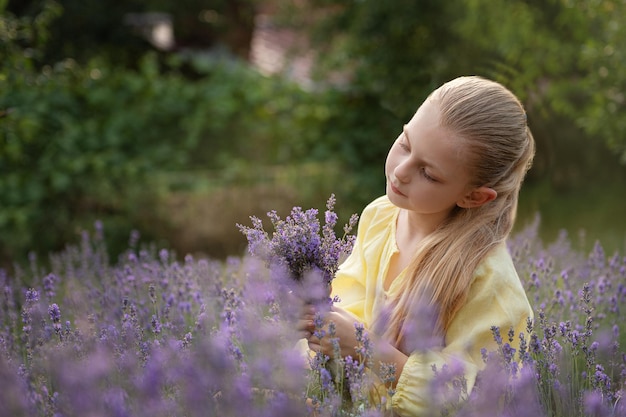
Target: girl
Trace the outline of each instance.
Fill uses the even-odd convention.
[[[514,222],[520,187],[534,155],[534,140],[528,127],[523,106],[511,92],[498,83],[478,77],[460,77],[445,84],[433,92],[419,108],[391,147],[385,164],[386,194],[370,203],[361,214],[354,251],[342,265],[333,282],[333,294],[341,299],[325,317],[326,322],[334,321],[342,355],[356,357],[355,320],[363,323],[375,345],[373,365],[382,362],[396,364],[395,394],[389,403],[394,412],[402,416],[419,416],[427,409],[430,394],[428,385],[433,376],[432,365],[461,364],[470,390],[482,365],[481,348],[492,350],[496,348],[491,326],[497,326],[505,332],[512,328],[517,336],[526,330],[527,318],[532,318],[533,313],[505,244]],[[312,311],[307,312],[298,326],[307,334],[309,348],[333,357],[333,347],[327,337],[313,337]],[[431,325],[420,306],[425,302],[437,312]],[[416,332],[415,328],[432,330]]]

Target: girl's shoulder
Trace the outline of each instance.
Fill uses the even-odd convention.
[[[387,223],[394,219],[398,209],[389,199],[386,195],[382,195],[374,200],[365,207],[360,217],[360,223],[364,225],[383,223]]]
[[[497,245],[489,252],[478,266],[474,274],[474,280],[487,281],[492,285],[497,287],[501,286],[521,288],[521,283],[511,256],[505,243],[502,242]]]
[[[380,215],[393,215],[397,208],[389,199],[386,195],[382,195],[371,202],[367,205],[363,211],[362,216],[369,217]]]

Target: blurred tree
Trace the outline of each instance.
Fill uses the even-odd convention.
[[[386,2],[374,0],[308,0],[310,1],[274,2],[278,23],[295,29],[308,31],[317,60],[313,77],[318,86],[338,87],[327,103],[329,116],[324,124],[317,127],[321,134],[310,143],[312,158],[339,158],[353,175],[355,181],[342,181],[349,199],[363,204],[384,190],[384,179],[381,173],[382,163],[390,145],[402,126],[432,89],[457,73],[469,72],[468,58],[471,53],[460,46],[462,40],[453,27],[458,14],[454,2],[401,0]]]
[[[568,5],[570,13],[576,11],[578,23],[584,22],[588,35],[580,44],[578,52],[578,64],[584,71],[585,77],[580,81],[577,94],[583,100],[563,100],[564,113],[576,119],[577,125],[582,127],[590,136],[603,138],[611,148],[621,156],[621,163],[626,164],[626,89],[626,47],[624,42],[626,38],[626,1],[614,1],[570,0],[564,2]],[[579,111],[581,103],[583,111]]]
[[[465,0],[466,16],[458,27],[459,32],[470,38],[484,51],[494,51],[493,71],[498,78],[506,77],[508,85],[524,97],[528,109],[559,119],[559,123],[566,121],[581,129],[589,139],[602,140],[621,157],[622,162],[626,164],[626,136],[622,133],[626,127],[625,101],[623,92],[626,86],[626,77],[621,69],[626,63],[626,51],[623,46],[626,33],[622,20],[626,14],[626,3],[621,1],[571,0],[494,1],[476,0]]]
[[[387,109],[402,119],[409,117],[418,103],[434,88],[446,80],[456,71],[463,71],[466,64],[462,59],[465,55],[449,55],[450,47],[461,41],[453,27],[454,22],[449,19],[456,15],[452,2],[402,0],[383,2],[372,0],[353,1],[349,0],[308,0],[310,1],[276,2],[280,22],[296,28],[304,28],[310,32],[310,38],[317,57],[315,77],[317,82],[323,85],[337,74],[343,74],[348,78],[351,93],[378,97],[380,106]]]
[[[0,260],[21,259],[27,250],[45,250],[58,249],[89,223],[102,216],[121,223],[126,238],[130,228],[128,214],[143,206],[137,203],[144,195],[137,192],[148,174],[156,168],[181,167],[196,140],[195,136],[187,136],[175,142],[170,138],[180,136],[180,124],[188,112],[188,108],[179,106],[181,96],[193,94],[193,85],[187,85],[178,77],[159,79],[155,61],[145,57],[138,72],[112,71],[105,67],[82,67],[70,58],[41,68],[35,64],[49,38],[48,25],[62,13],[56,1],[44,1],[40,10],[33,16],[26,15],[19,17],[3,10],[6,3],[0,2],[0,53],[0,214]]]
[[[136,66],[138,59],[148,51],[150,46],[145,40],[133,33],[132,27],[124,24],[124,15],[129,12],[144,10],[143,2],[136,0],[85,1],[73,0],[65,0],[57,3],[63,11],[58,18],[51,22],[47,28],[50,36],[36,62],[38,65],[53,64],[69,57],[80,63],[84,63],[96,57],[108,60],[113,63],[128,66]],[[20,17],[34,19],[49,2],[36,0],[9,0],[6,10]]]
[[[400,0],[394,2],[337,0],[275,1],[283,23],[310,30],[312,43],[319,59],[317,70],[318,80],[329,80],[338,72],[348,74],[350,94],[363,94],[373,106],[364,119],[384,108],[404,121],[427,93],[445,81],[458,75],[473,74],[483,75],[503,82],[522,98],[531,114],[544,119],[567,120],[579,129],[579,133],[603,142],[621,155],[626,164],[626,135],[622,134],[626,127],[625,97],[626,75],[621,69],[626,63],[626,52],[623,47],[626,31],[623,20],[626,15],[626,2],[607,0],[481,0],[426,1]]]
[[[248,56],[253,31],[256,0],[182,0],[174,2],[163,0],[64,0],[60,3],[64,13],[49,26],[50,37],[40,58],[42,63],[53,63],[70,57],[80,63],[85,63],[94,58],[105,59],[112,64],[135,68],[144,54],[155,49],[134,25],[129,24],[129,16],[157,12],[169,14],[172,19],[176,49],[187,48],[205,50],[217,48],[244,59]],[[7,2],[6,10],[18,16],[35,16],[40,12],[45,2],[38,0],[3,0]]]
[[[317,124],[307,92],[280,78],[264,77],[238,60],[203,54],[191,57],[174,53],[162,64],[151,54],[143,54],[137,70],[112,66],[105,58],[82,65],[73,59],[65,59],[52,65],[41,65],[40,56],[49,38],[49,24],[61,14],[57,2],[46,0],[38,14],[17,16],[5,10],[6,0],[0,0],[0,174],[0,265],[7,260],[22,260],[29,250],[41,253],[59,249],[97,219],[103,220],[114,253],[124,249],[131,228],[139,228],[146,239],[168,238],[157,233],[167,231],[168,218],[161,218],[153,200],[169,185],[168,179],[185,170],[202,169],[201,173],[182,173],[186,183],[196,181],[206,183],[207,168],[218,172],[225,181],[238,182],[246,167],[291,162],[305,151],[292,139],[297,126]],[[192,81],[178,70],[185,62],[199,77]],[[167,71],[161,71],[163,65],[168,65]]]
[[[167,0],[150,0],[152,9],[169,13],[173,15],[177,47],[204,48],[221,48],[244,60],[248,59],[254,27],[254,21],[258,0],[182,0],[174,2]]]

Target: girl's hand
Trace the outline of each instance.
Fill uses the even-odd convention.
[[[300,337],[308,339],[312,336],[315,329],[315,318],[316,310],[315,306],[311,302],[301,298],[300,299],[303,303],[299,319],[297,323],[297,329],[300,335]],[[332,290],[332,285],[329,284],[326,290],[326,297],[330,297]]]
[[[301,338],[305,338],[308,339],[312,336],[315,329],[314,321],[315,317],[315,307],[311,304],[303,304],[301,312],[300,317],[297,323],[297,329],[299,333]]]
[[[312,332],[311,336],[307,337],[309,348],[316,352],[320,352],[332,358],[334,357],[334,348],[331,339],[337,338],[339,342],[340,354],[342,357],[351,356],[356,359],[356,354],[355,349],[357,345],[355,325],[358,320],[351,314],[339,307],[333,306],[329,312],[324,316],[324,324],[321,332],[313,326],[306,329]],[[335,326],[335,336],[330,336],[328,324],[332,321]]]
[[[359,322],[353,315],[340,307],[332,306],[330,311],[324,316],[323,321],[322,333],[320,335],[319,328],[315,328],[316,317],[310,314],[314,310],[307,310],[308,313],[307,318],[313,317],[310,322],[306,327],[309,336],[307,337],[309,348],[316,352],[320,352],[334,359],[334,348],[331,341],[333,336],[329,335],[329,323],[334,321],[335,327],[335,333],[334,338],[338,339],[341,357],[351,356],[355,360],[359,360],[359,356],[356,351],[357,344],[355,323]],[[373,356],[370,361],[374,366],[374,371],[379,372],[378,366],[382,363],[391,364],[395,364],[395,379],[391,386],[394,388],[402,372],[408,356],[386,341],[381,339],[375,335],[370,333],[369,335]]]

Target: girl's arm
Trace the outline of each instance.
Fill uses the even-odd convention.
[[[335,326],[335,336],[339,341],[340,353],[343,358],[350,356],[355,359],[360,358],[356,348],[358,344],[356,333],[355,325],[359,321],[351,314],[338,306],[333,306],[324,319],[323,333],[315,333],[315,326],[312,319],[308,325],[303,327],[305,332],[309,334],[307,338],[310,349],[317,352],[321,352],[332,358],[334,353],[331,337],[328,333],[328,323],[332,321]],[[367,333],[372,345],[372,350],[373,356],[371,362],[375,373],[378,373],[379,369],[381,363],[394,364],[396,372],[395,381],[398,380],[401,373],[408,358],[409,357],[397,349],[388,342],[372,334]]]
[[[433,365],[440,371],[448,365],[450,374],[460,373],[463,375],[468,393],[472,390],[477,374],[484,366],[482,355],[482,347],[489,351],[499,348],[491,331],[491,326],[497,326],[504,337],[512,327],[514,336],[511,346],[515,349],[519,349],[519,334],[526,335],[526,320],[534,315],[505,246],[502,245],[478,267],[466,302],[456,315],[446,332],[444,346],[440,349],[432,349],[412,352],[405,364],[396,386],[396,391],[391,400],[393,411],[400,416],[411,416],[426,415],[431,407],[436,406],[441,399],[434,396],[431,386],[434,376]]]

